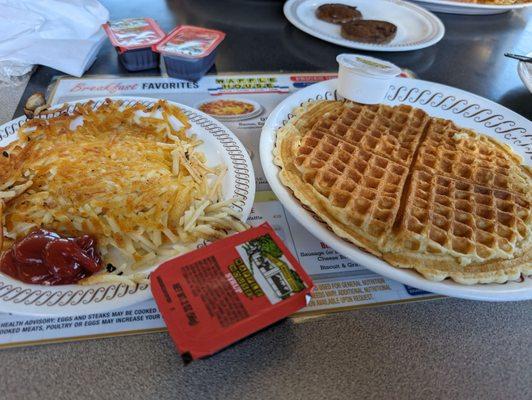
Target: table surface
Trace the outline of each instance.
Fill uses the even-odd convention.
[[[139,398],[248,399],[281,398],[413,398],[501,398],[532,399],[532,302],[512,303],[484,303],[452,299],[356,310],[303,321],[286,320],[255,335],[208,359],[183,366],[168,335],[164,333],[5,350],[0,353],[0,387],[4,399]],[[161,1],[163,0],[101,1],[111,10],[111,19],[148,16],[155,18],[166,32],[177,24],[191,24],[221,29],[229,34],[219,50],[214,72],[263,71],[333,71],[337,70],[336,55],[350,50],[318,40],[292,27],[282,15],[282,1],[254,0],[217,0]],[[515,61],[503,57],[503,52],[526,53],[532,51],[532,11],[521,11],[491,16],[466,16],[439,14],[447,30],[441,42],[427,49],[401,53],[365,53],[389,60],[416,73],[420,78],[457,87],[491,99],[532,119],[532,97],[518,78]],[[114,49],[107,42],[88,74],[127,74],[118,63]],[[21,106],[32,92],[44,90],[60,72],[41,66],[31,78],[21,98],[15,114],[21,115]],[[15,109],[22,89],[0,89],[0,117]]]

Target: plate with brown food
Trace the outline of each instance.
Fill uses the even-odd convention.
[[[531,94],[532,92],[532,62],[528,62],[520,61],[517,68],[518,70],[518,74],[520,77],[523,83],[530,92]],[[532,57],[532,52],[528,54],[527,53],[527,57]]]
[[[520,9],[532,6],[532,0],[455,0],[412,0],[416,3],[431,11],[456,14],[473,15],[487,15],[503,13],[516,9]]]
[[[376,51],[406,51],[424,48],[437,43],[444,35],[445,29],[442,23],[435,15],[423,8],[401,0],[347,0],[335,3],[324,0],[288,0],[284,6],[284,14],[293,25],[307,33],[320,39],[349,48]]]
[[[384,276],[414,287],[439,294],[472,299],[496,301],[532,299],[532,142],[530,137],[532,122],[492,101],[452,87],[415,79],[393,78],[382,104],[366,105],[346,101],[339,96],[336,89],[337,79],[309,86],[286,99],[273,110],[263,128],[260,146],[261,161],[270,186],[287,210],[315,236],[345,256]]]
[[[54,106],[31,119],[19,118],[0,126],[0,219],[0,312],[35,315],[69,315],[113,309],[149,299],[151,295],[148,278],[151,271],[163,261],[245,228],[245,221],[253,203],[254,181],[252,164],[243,145],[225,126],[206,114],[181,104],[138,97],[112,97]]]
[[[195,108],[221,121],[238,121],[253,118],[259,116],[263,110],[262,106],[258,103],[251,100],[238,97],[228,96],[222,97],[215,97],[199,102]]]

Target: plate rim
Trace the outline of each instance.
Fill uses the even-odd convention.
[[[528,278],[523,282],[510,282],[506,284],[492,284],[462,285],[447,279],[440,282],[428,280],[414,270],[393,267],[384,261],[368,253],[349,242],[340,238],[329,230],[325,224],[317,221],[309,211],[305,210],[299,201],[295,198],[288,188],[281,183],[278,177],[279,168],[273,161],[273,149],[275,145],[276,132],[286,114],[282,110],[297,99],[298,103],[305,102],[304,98],[307,93],[315,93],[309,98],[315,98],[319,95],[323,97],[323,92],[328,93],[327,88],[334,92],[337,79],[317,83],[299,91],[288,97],[273,110],[264,125],[260,140],[260,158],[265,175],[272,190],[282,204],[296,220],[308,229],[312,231],[313,235],[322,240],[340,253],[359,263],[368,269],[393,280],[434,293],[467,299],[491,301],[511,301],[532,299],[532,278]],[[389,87],[392,88],[393,84],[400,85],[400,79],[404,79],[411,83],[420,82],[424,85],[429,85],[436,90],[441,89],[450,89],[456,93],[462,94],[476,100],[480,100],[501,108],[520,119],[528,120],[503,106],[482,97],[463,90],[442,84],[411,78],[396,78]],[[411,91],[405,99],[409,98]],[[532,125],[529,120],[527,125]]]
[[[121,283],[117,284],[79,285],[68,285],[52,286],[27,284],[16,280],[0,272],[0,312],[31,316],[58,316],[73,315],[109,311],[133,305],[151,299],[152,295],[148,284],[138,284],[134,287]],[[247,169],[247,186],[244,203],[242,207],[242,217],[245,221],[250,214],[255,195],[255,178],[252,163],[244,145],[236,135],[227,127],[211,116],[184,104],[164,99],[139,96],[101,96],[63,102],[51,105],[50,109],[58,109],[65,104],[73,105],[93,101],[98,102],[106,99],[153,103],[163,100],[182,109],[187,113],[196,114],[195,118],[202,118],[201,123],[191,121],[208,132],[218,130],[230,138],[217,139],[231,160],[231,152],[235,151],[233,144],[238,145],[239,159],[243,159]],[[18,128],[27,118],[23,115],[6,122],[0,126],[0,140],[4,139],[15,134]],[[242,189],[236,177],[239,173],[235,165],[234,193]]]
[[[468,3],[449,0],[411,0],[416,2],[427,3],[436,5],[449,6],[460,8],[476,9],[487,10],[505,10],[520,9],[532,6],[532,3],[511,4],[507,5],[484,4],[480,3]]]
[[[434,14],[425,8],[413,3],[401,0],[379,0],[377,1],[392,3],[409,9],[424,17],[434,29],[431,39],[404,45],[377,44],[373,44],[351,41],[346,39],[333,37],[316,31],[310,28],[299,19],[295,10],[305,2],[316,1],[314,0],[287,0],[283,7],[283,12],[285,16],[292,25],[308,34],[321,40],[348,48],[369,51],[394,52],[408,51],[417,50],[432,46],[440,41],[445,36],[445,27],[442,21]]]

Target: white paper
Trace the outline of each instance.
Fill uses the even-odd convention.
[[[11,62],[28,65],[36,64],[45,65],[75,76],[81,76],[92,63],[105,38],[101,25],[109,19],[109,12],[96,0],[0,0],[0,61],[4,64]]]

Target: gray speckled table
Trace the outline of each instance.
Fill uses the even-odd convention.
[[[24,82],[23,80],[20,85],[14,86],[6,86],[0,87],[0,125],[10,120],[15,112],[18,102],[22,95],[26,87],[27,82],[27,78]]]
[[[299,323],[287,319],[206,360],[201,360],[184,367],[167,333],[114,338],[28,348],[10,349],[0,352],[0,388],[3,399],[72,399],[76,398],[121,399],[272,399],[276,398],[303,399],[407,398],[476,399],[532,399],[532,302],[512,303],[482,303],[450,299],[419,303],[396,305],[336,314]]]

